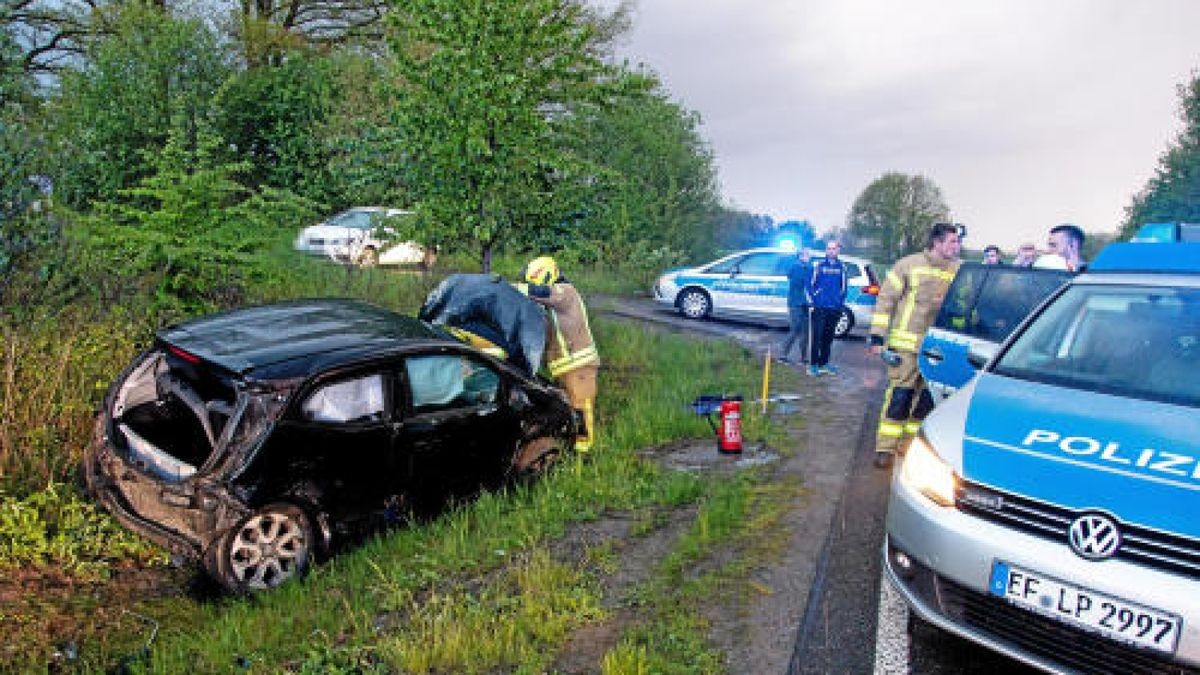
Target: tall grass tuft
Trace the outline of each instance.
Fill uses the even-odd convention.
[[[378,651],[384,662],[402,672],[420,673],[441,672],[475,673],[514,669],[520,672],[543,672],[553,657],[555,647],[574,628],[605,616],[594,584],[577,570],[553,560],[545,550],[536,549],[496,574],[474,585],[456,587],[443,594],[436,591],[416,596],[405,595],[395,600],[402,609],[402,623],[397,631],[380,642]]]

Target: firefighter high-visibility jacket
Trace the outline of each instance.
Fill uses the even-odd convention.
[[[958,260],[942,260],[925,251],[901,258],[889,271],[881,287],[871,322],[870,332],[873,343],[885,343],[894,350],[915,353],[924,334],[933,322],[960,264]]]
[[[529,294],[533,300],[547,307],[546,366],[552,378],[557,378],[562,374],[584,366],[599,366],[599,357],[589,325],[585,306],[580,295],[573,285],[566,283],[555,283],[550,286],[548,297],[541,297],[537,294]]]

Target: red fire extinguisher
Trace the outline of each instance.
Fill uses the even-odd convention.
[[[718,437],[718,449],[721,454],[740,454],[742,450],[742,439],[740,414],[742,397],[738,395],[723,397],[719,410],[720,422]]]

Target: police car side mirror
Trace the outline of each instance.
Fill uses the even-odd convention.
[[[968,361],[975,369],[982,369],[998,352],[998,346],[990,343],[976,343],[969,346],[967,356]]]

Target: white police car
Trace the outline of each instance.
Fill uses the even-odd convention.
[[[758,248],[737,252],[702,266],[671,270],[659,277],[653,289],[656,301],[674,307],[688,318],[699,319],[710,317],[725,318],[785,326],[789,324],[787,305],[788,284],[787,273],[796,258],[796,250],[788,248]],[[846,303],[834,333],[838,338],[854,332],[863,333],[869,330],[870,318],[880,287],[870,261],[852,256],[841,255],[849,276]],[[811,251],[813,260],[824,255],[824,251]]]
[[[971,381],[932,412],[893,475],[883,554],[887,576],[919,618],[1031,664],[1053,672],[1200,673],[1200,243],[1130,243],[1109,245],[1084,273],[1058,290]]]

